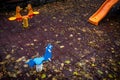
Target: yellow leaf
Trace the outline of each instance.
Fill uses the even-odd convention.
[[[96,71],[100,74],[102,74],[104,73],[100,70],[98,70]]]
[[[108,76],[109,78],[113,78],[112,74],[108,74]]]
[[[42,79],[46,78],[46,74],[42,74],[41,77]]]
[[[73,72],[73,75],[78,75],[78,72],[74,71],[76,72]]]
[[[39,80],[37,77],[35,80]]]
[[[108,80],[105,78],[103,78],[103,80]]]
[[[93,64],[90,65],[93,67],[97,66],[93,63]]]
[[[70,64],[70,60],[66,60],[65,62],[66,64]]]
[[[89,75],[91,74],[86,73],[84,76],[88,79],[93,80],[91,76]]]

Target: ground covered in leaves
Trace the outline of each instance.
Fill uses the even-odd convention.
[[[8,17],[15,15],[15,11],[3,13],[1,11],[0,16],[0,79],[3,80],[41,80],[39,79],[46,80],[119,80],[120,78],[120,19],[120,5],[119,3],[114,6],[110,11],[106,17],[100,22],[99,26],[95,26],[91,24],[87,21],[90,16],[97,10],[104,1],[105,0],[66,0],[63,2],[55,2],[46,4],[42,6],[34,7],[34,10],[38,11],[41,13],[39,15],[35,15],[32,19],[29,19],[29,28],[26,29],[22,27],[22,22],[12,21],[8,21]],[[25,64],[26,61],[31,58],[40,56],[44,55],[45,47],[50,42],[53,46],[53,54],[52,61],[50,62],[44,63],[44,67],[42,72],[36,72],[35,68],[29,68],[27,64]],[[26,10],[22,11],[26,13]]]

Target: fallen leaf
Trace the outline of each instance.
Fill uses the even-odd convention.
[[[11,51],[12,55],[15,51],[13,48]]]
[[[61,71],[58,69],[54,69],[54,73],[55,72],[57,73]]]
[[[64,63],[61,63],[61,67],[64,67]]]
[[[61,18],[59,21],[60,22],[62,22]]]
[[[73,34],[70,34],[69,37],[73,37]]]
[[[93,64],[90,65],[93,67],[97,66],[93,63]]]
[[[60,48],[64,48],[64,45],[63,45],[61,46],[60,47]]]
[[[34,38],[34,42],[37,42],[39,40],[35,39]]]
[[[27,43],[24,45],[29,46],[30,46],[30,43]]]
[[[5,59],[9,59],[11,56],[9,53],[5,58]]]
[[[34,43],[29,44],[32,46],[34,46]]]
[[[109,78],[113,78],[112,74],[108,74],[108,76]]]
[[[8,62],[6,61],[2,61],[4,62],[0,62],[0,65],[2,65]]]
[[[18,75],[14,73],[12,76],[12,77],[16,78],[17,76]]]
[[[54,17],[53,15],[52,19],[56,19],[55,15]]]
[[[66,60],[65,62],[66,64],[70,64],[70,60]]]
[[[44,30],[45,31],[47,31],[46,27]]]
[[[93,80],[93,78],[89,75],[91,74],[86,73],[84,76],[88,79]]]
[[[120,65],[120,62],[117,63]]]
[[[98,74],[102,74],[104,73],[100,70],[97,70]]]
[[[52,79],[53,80],[57,80],[54,76]]]
[[[108,80],[105,78],[103,78],[103,80]]]
[[[78,67],[82,67],[83,64],[79,62],[76,63],[76,64]]]
[[[15,72],[18,74],[19,74],[23,71],[18,70],[20,71]]]
[[[94,63],[96,59],[95,58],[95,57],[91,57],[91,59]]]
[[[25,68],[29,66],[26,64],[23,65]]]
[[[37,77],[35,80],[39,80]]]
[[[41,77],[42,79],[46,78],[46,74],[42,74]]]
[[[24,56],[22,57],[17,59],[16,62],[18,62],[22,61],[25,57]]]
[[[61,41],[56,41],[56,45],[57,44],[61,43]]]
[[[73,75],[77,76],[78,74],[79,73],[75,71],[74,73],[73,71]]]
[[[27,77],[30,77],[30,74],[28,73],[26,73]]]

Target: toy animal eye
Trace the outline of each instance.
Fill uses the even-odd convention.
[[[48,51],[51,52],[50,48]]]

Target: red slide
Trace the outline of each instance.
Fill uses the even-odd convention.
[[[98,10],[90,17],[88,21],[93,24],[95,25],[99,25],[98,24],[107,14],[112,7],[113,6],[120,0],[106,0]]]

